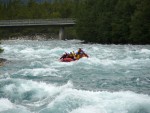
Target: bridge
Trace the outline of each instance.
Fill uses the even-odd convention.
[[[59,34],[59,39],[64,39],[64,28],[66,27],[70,27],[75,25],[76,23],[77,22],[73,19],[69,19],[67,18],[65,19],[33,19],[17,20],[0,20],[0,28],[15,27],[24,27],[39,26],[56,26],[60,27]]]

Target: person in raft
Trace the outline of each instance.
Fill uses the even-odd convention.
[[[83,57],[88,57],[88,56],[80,47],[77,52],[76,54],[74,51],[69,53],[70,54],[67,53],[63,54],[61,58],[59,59],[70,58],[73,60],[78,60]]]
[[[76,58],[77,60],[83,57],[90,57],[80,48],[79,48],[77,53],[76,54]]]
[[[65,54],[64,54],[59,58],[61,59],[68,58],[69,54],[65,52]]]

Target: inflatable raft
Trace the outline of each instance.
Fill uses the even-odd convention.
[[[71,58],[64,58],[59,61],[63,62],[67,62],[76,61]]]
[[[88,57],[88,56],[80,47],[77,53],[74,53],[74,51],[69,53],[70,54],[67,53],[63,54],[60,59],[61,62],[70,62],[78,60],[84,57]]]

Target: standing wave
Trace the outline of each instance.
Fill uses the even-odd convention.
[[[1,94],[0,102],[0,106],[2,106],[0,109],[1,113],[13,113],[9,111],[11,111],[18,113],[72,113],[124,113],[150,113],[150,96],[142,94],[139,94],[129,91],[110,92],[106,91],[91,91],[79,90],[75,89],[72,82],[70,81],[66,84],[63,85],[51,84],[43,82],[36,82],[31,80],[15,79],[8,79],[6,80],[1,80],[1,86],[0,90]],[[18,110],[23,109],[23,112]]]

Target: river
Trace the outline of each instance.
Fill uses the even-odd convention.
[[[1,55],[0,53],[0,58],[5,58],[9,61],[2,67],[0,67],[0,113],[150,113],[150,45],[111,45],[91,44],[87,44],[79,43],[82,41],[76,40],[62,41],[58,40],[40,41],[34,40],[7,40],[2,42],[1,47],[5,50]],[[68,63],[60,62],[59,59],[62,54],[66,52],[77,51],[80,46],[89,56],[89,58],[83,58],[77,61],[72,62]]]

